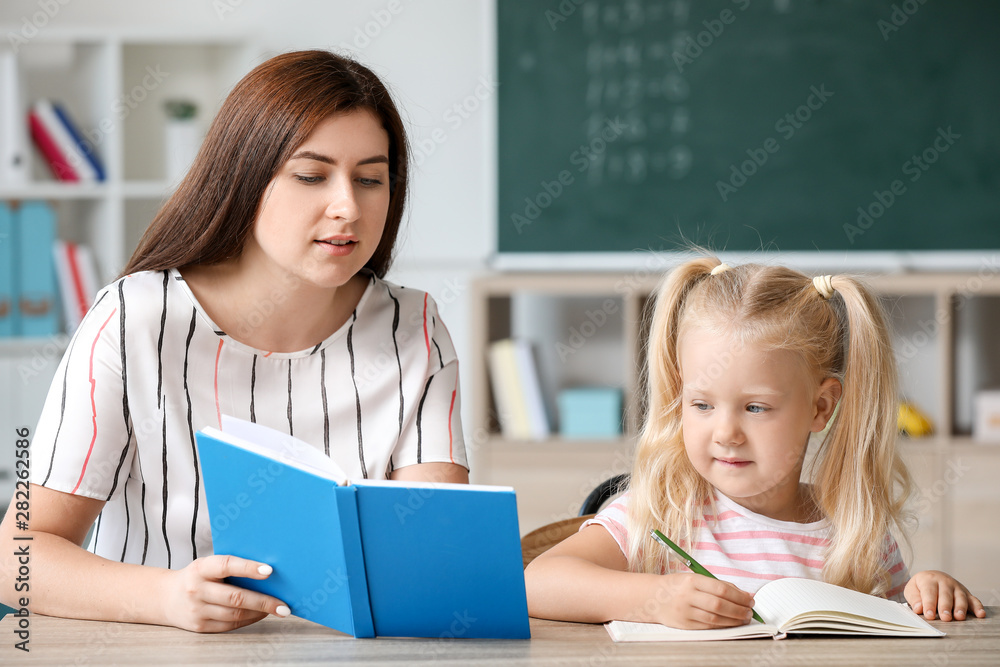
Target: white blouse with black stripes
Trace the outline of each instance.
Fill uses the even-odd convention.
[[[351,318],[336,332],[312,349],[291,353],[271,353],[250,348],[228,336],[210,320],[177,270],[132,274],[104,288],[71,341],[48,394],[32,444],[32,482],[57,490],[106,501],[88,549],[108,559],[177,569],[212,552],[211,533],[193,433],[206,426],[219,426],[222,413],[257,422],[293,435],[325,451],[353,478],[383,478],[396,468],[424,462],[450,462],[468,467],[460,416],[458,363],[452,342],[432,299],[422,291],[400,287],[373,276]]]

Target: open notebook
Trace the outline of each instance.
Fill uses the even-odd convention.
[[[753,622],[745,626],[705,630],[681,630],[658,624],[614,621],[605,624],[611,636],[617,642],[648,641],[700,641],[768,637],[781,638],[788,634],[895,636],[922,637],[939,637],[945,634],[931,626],[906,605],[819,581],[795,578],[785,578],[766,583],[755,595],[755,609],[765,623]]]

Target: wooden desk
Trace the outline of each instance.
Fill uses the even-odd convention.
[[[272,618],[227,634],[201,635],[164,627],[58,619],[39,616],[31,617],[30,654],[14,649],[9,617],[0,626],[0,665],[60,664],[79,665],[234,665],[358,663],[405,665],[471,664],[584,665],[737,665],[755,667],[790,665],[865,665],[890,664],[929,665],[997,665],[1000,661],[1000,607],[990,607],[988,619],[934,625],[950,633],[943,639],[852,638],[771,640],[767,639],[696,643],[614,644],[602,626],[531,620],[532,640],[354,639],[324,627],[295,618]]]

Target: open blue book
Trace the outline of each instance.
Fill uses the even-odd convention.
[[[271,564],[274,571],[266,580],[231,578],[232,583],[282,599],[294,614],[357,637],[389,636],[495,638],[526,638],[530,636],[514,490],[508,487],[431,483],[348,480],[339,467],[319,450],[291,436],[259,425],[224,416],[221,430],[206,427],[196,434],[215,551]]]

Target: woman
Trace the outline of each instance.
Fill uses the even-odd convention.
[[[119,280],[104,289],[75,335],[56,375],[32,443],[31,528],[16,534],[32,537],[32,611],[49,615],[170,625],[196,631],[225,631],[290,611],[284,602],[222,582],[228,576],[265,578],[271,566],[213,552],[193,433],[229,414],[280,429],[323,449],[352,476],[452,482],[468,482],[458,396],[458,364],[450,338],[429,295],[384,281],[404,208],[407,185],[407,144],[401,119],[385,87],[371,71],[355,62],[321,50],[278,55],[250,72],[227,97],[190,172],[153,221]],[[5,555],[0,598],[12,596],[13,562]],[[1,543],[13,545],[14,516],[0,524]],[[96,518],[88,552],[80,547]]]

